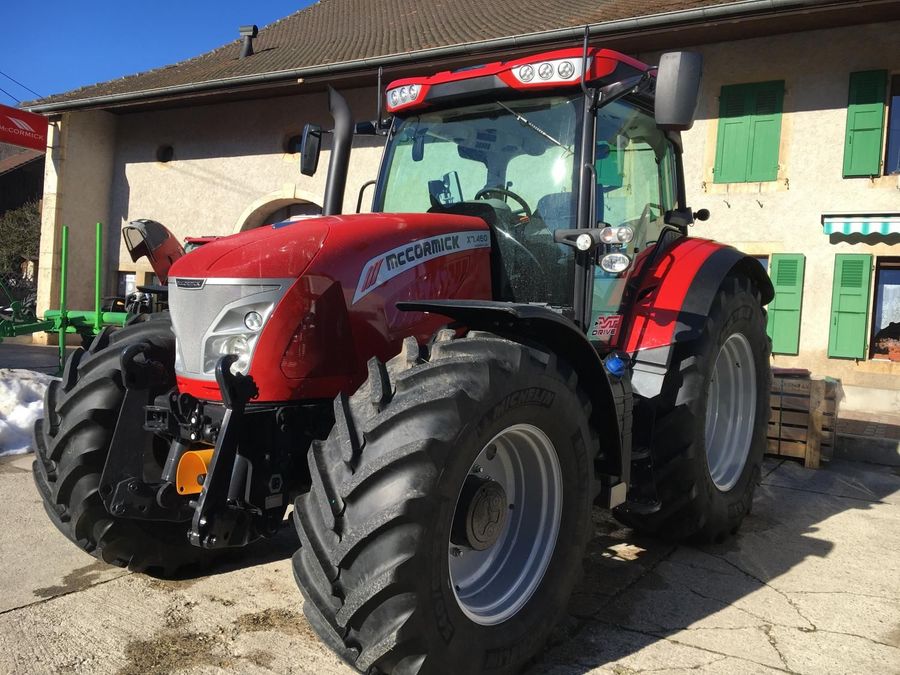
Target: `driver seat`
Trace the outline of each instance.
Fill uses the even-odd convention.
[[[540,217],[551,232],[561,229],[574,229],[576,221],[576,201],[574,192],[549,193],[538,200],[534,214]]]

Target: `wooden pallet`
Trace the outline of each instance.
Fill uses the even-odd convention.
[[[809,379],[809,374],[780,374],[775,371],[770,399],[770,416],[768,428],[768,454],[802,459],[807,468],[818,468],[821,460],[830,458],[834,443],[837,418],[836,387],[833,381]]]

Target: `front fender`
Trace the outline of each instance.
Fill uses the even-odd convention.
[[[631,416],[632,394],[627,380],[611,380],[599,356],[581,330],[570,320],[543,306],[482,300],[434,300],[396,303],[399,310],[429,312],[443,315],[471,329],[488,331],[510,340],[525,343],[535,343],[565,359],[577,373],[579,383],[592,402],[593,416],[592,424],[601,437],[601,448],[597,458],[599,484],[597,490],[602,504],[611,507],[624,500],[624,485],[628,484],[631,462]]]
[[[716,294],[727,276],[736,274],[748,277],[759,293],[761,304],[767,305],[774,296],[774,289],[766,272],[756,260],[732,247],[708,240],[696,238],[682,238],[666,250],[643,275],[624,318],[624,330],[618,337],[616,346],[632,355],[634,368],[632,382],[635,392],[646,398],[652,398],[660,392],[670,361],[673,344],[699,339]]]

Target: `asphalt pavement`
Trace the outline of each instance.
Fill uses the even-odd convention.
[[[596,510],[593,536],[585,561],[585,574],[570,603],[568,615],[528,674],[535,674],[633,673],[839,673],[900,674],[900,476],[895,468],[836,461],[819,470],[806,470],[793,462],[768,459],[753,511],[737,536],[717,547],[673,546],[639,536]],[[206,576],[166,582],[102,564],[64,540],[45,516],[30,476],[31,456],[0,458],[0,673],[29,674],[68,672],[128,675],[140,673],[352,673],[317,640],[302,615],[302,600],[291,575],[289,557],[298,544],[289,527],[272,542],[225,563]]]

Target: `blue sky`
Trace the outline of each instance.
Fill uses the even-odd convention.
[[[3,3],[3,46],[0,50],[0,72],[44,96],[150,69],[193,57],[237,38],[239,25],[254,23],[261,27],[311,4],[311,0],[216,0],[51,0],[43,2],[11,0]],[[28,100],[36,98],[32,93],[0,74],[0,96],[0,103],[16,105],[15,99]]]

